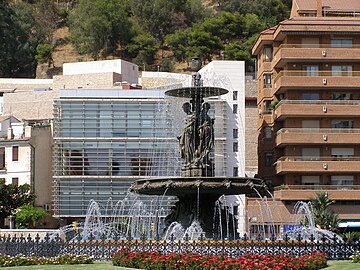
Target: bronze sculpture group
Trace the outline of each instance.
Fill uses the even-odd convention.
[[[210,152],[214,145],[214,120],[209,116],[210,104],[206,102],[202,104],[201,109],[197,114],[197,110],[193,108],[190,102],[185,102],[182,107],[186,115],[184,122],[184,126],[182,134],[178,137],[181,155],[181,156],[184,161],[183,171],[188,176],[199,176],[200,173],[202,175],[213,176],[213,166],[209,158]]]

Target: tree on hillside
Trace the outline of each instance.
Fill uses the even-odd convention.
[[[0,2],[0,76],[7,77],[15,77],[24,76],[24,73],[29,74],[31,76],[35,74],[35,53],[37,45],[41,42],[42,37],[38,29],[36,21],[31,6],[24,2],[18,1],[11,5],[4,2]]]
[[[128,52],[131,54],[135,63],[141,66],[144,64],[152,64],[154,59],[154,55],[158,48],[157,44],[155,40],[150,34],[146,33],[142,34],[140,34],[136,36],[132,39],[132,41],[127,47]]]
[[[39,29],[43,34],[45,38],[46,43],[52,44],[53,36],[53,32],[57,27],[57,22],[59,18],[57,7],[53,1],[43,0],[38,0],[37,3],[36,7],[37,15],[37,19],[39,22]]]
[[[131,21],[128,15],[128,6],[126,1],[120,0],[110,0],[106,1],[100,0],[80,0],[78,6],[71,11],[69,18],[70,40],[80,54],[89,53],[92,55],[93,59],[97,59],[100,57],[105,57],[110,52],[114,53],[119,47],[122,51],[125,46],[131,39],[133,35],[131,31],[132,27]]]
[[[139,24],[143,25],[145,31],[147,31],[160,42],[160,46],[163,50],[164,41],[166,36],[173,33],[177,30],[189,27],[192,23],[201,21],[211,13],[202,5],[201,0],[131,0],[132,10],[136,19],[138,20]]]
[[[167,45],[173,53],[176,60],[176,61],[180,62],[184,62],[186,59],[186,51],[188,44],[187,44],[189,28],[185,30],[179,30],[175,31],[175,33],[167,35],[165,38],[165,41]]]
[[[4,220],[9,216],[15,214],[16,209],[25,204],[29,204],[33,203],[35,199],[35,195],[31,191],[30,185],[26,184],[18,186],[14,184],[5,184],[5,179],[0,179],[0,228],[3,228],[4,224]]]
[[[321,228],[326,229],[332,231],[336,231],[338,227],[340,220],[338,216],[330,207],[335,201],[330,199],[328,196],[328,194],[324,192],[320,192],[314,197],[310,199],[315,224]]]
[[[236,40],[232,42],[231,42],[225,47],[224,54],[225,60],[234,60],[245,61],[245,65],[247,73],[248,72],[253,72],[255,71],[254,62],[255,58],[252,57],[251,50],[252,46],[256,40],[258,36],[258,34],[256,34],[245,41],[241,40]]]
[[[259,16],[259,18],[269,26],[275,25],[280,21],[288,18],[290,11],[290,5],[291,0],[237,0],[214,0],[222,11],[237,12],[241,14],[253,13]]]
[[[186,51],[187,58],[190,59],[194,57],[197,57],[201,59],[204,64],[206,60],[210,62],[212,59],[212,54],[217,53],[223,48],[223,44],[219,37],[215,36],[208,32],[206,32],[199,26],[195,25],[191,30],[188,35],[188,45]]]

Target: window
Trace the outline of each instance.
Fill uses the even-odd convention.
[[[265,127],[264,130],[265,138],[269,139],[272,138],[272,131],[271,127]]]
[[[354,148],[332,148],[331,151],[331,156],[336,157],[350,157],[354,156]]]
[[[352,100],[352,94],[350,93],[332,93],[331,96],[331,100]]]
[[[302,120],[302,126],[300,127],[305,128],[320,128],[320,121],[318,120]]]
[[[233,175],[234,177],[238,177],[238,167],[233,167]]]
[[[301,99],[304,100],[320,100],[320,96],[319,93],[302,93]]]
[[[318,176],[301,176],[301,184],[303,185],[312,186],[316,185],[320,185],[320,177]]]
[[[315,65],[303,65],[302,68],[302,70],[306,73],[303,75],[308,76],[318,76],[319,67]]]
[[[318,160],[320,156],[320,149],[318,148],[303,148],[302,150],[302,154],[303,160]]]
[[[238,152],[238,142],[233,142],[233,152]]]
[[[234,139],[238,138],[238,129],[233,129],[233,137]]]
[[[271,167],[273,164],[273,153],[272,153],[268,152],[270,153],[265,153],[265,166],[267,167]]]
[[[331,127],[334,128],[353,128],[353,121],[349,120],[333,120],[331,123]]]
[[[233,100],[237,100],[238,98],[238,91],[233,91]]]
[[[6,169],[5,168],[5,149],[6,148],[2,147],[0,149],[0,170]]]
[[[233,114],[237,114],[238,109],[238,105],[237,104],[233,104]]]
[[[354,176],[348,175],[337,175],[335,176],[331,176],[331,185],[341,186],[338,188],[341,189],[350,189],[348,188],[343,186],[349,186],[353,185],[354,181]]]
[[[352,46],[352,39],[332,39],[331,42],[331,47],[347,48],[351,48]]]
[[[319,46],[319,38],[317,37],[303,37],[301,41],[303,49],[304,48],[318,48]]]
[[[264,77],[264,87],[267,88],[271,88],[271,74],[264,74],[263,79]]]
[[[18,161],[19,155],[18,157],[19,153],[19,146],[13,146],[12,149],[12,161]]]
[[[352,66],[350,65],[334,65],[331,67],[332,75],[333,76],[351,76],[352,74]]]
[[[19,177],[15,177],[13,178],[12,179],[12,184],[14,184],[14,185],[18,186],[19,179],[17,178]]]
[[[271,62],[272,60],[272,53],[273,51],[271,47],[264,47],[264,61],[267,62]]]

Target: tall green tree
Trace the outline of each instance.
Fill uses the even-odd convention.
[[[167,35],[165,39],[166,45],[170,48],[173,53],[175,58],[178,62],[182,62],[186,60],[186,52],[188,44],[188,35],[189,29],[185,29],[187,30],[179,30],[175,31],[175,33]]]
[[[36,47],[42,41],[42,36],[38,29],[36,20],[31,5],[17,0],[14,4],[9,4],[6,2],[0,2],[0,76],[7,77],[16,77],[28,75],[30,76],[34,76],[36,67],[35,60]]]
[[[220,38],[209,33],[204,31],[202,27],[195,25],[191,30],[188,35],[188,45],[186,53],[188,59],[195,57],[197,57],[201,59],[204,64],[206,60],[210,62],[212,59],[212,55],[217,52],[218,53],[223,48],[223,44]]]
[[[18,185],[12,184],[5,184],[5,179],[0,179],[0,228],[3,228],[4,224],[4,220],[9,216],[15,214],[16,209],[25,204],[29,204],[33,203],[35,199],[35,195],[31,191],[31,186],[27,184],[16,186]]]
[[[93,59],[103,58],[107,56],[108,52],[115,53],[117,49],[123,50],[127,43],[131,40],[132,34],[131,30],[132,26],[131,21],[129,17],[127,1],[119,0],[109,0],[105,1],[101,0],[80,0],[78,6],[71,11],[69,18],[70,40],[80,54],[89,53],[92,55]]]
[[[267,26],[271,26],[276,24],[280,21],[288,18],[290,11],[290,0],[237,0],[214,0],[222,11],[237,12],[241,14],[253,13],[259,16],[263,22],[267,23]]]
[[[330,230],[331,231],[337,231],[337,230],[340,220],[338,216],[331,208],[331,205],[336,201],[329,199],[328,194],[324,192],[320,192],[314,197],[310,199],[315,224],[321,228]]]
[[[129,52],[135,60],[135,62],[139,65],[143,65],[144,63],[148,64],[152,64],[154,59],[154,55],[158,48],[156,41],[151,35],[147,33],[143,33],[138,35],[133,38],[131,43],[127,46],[127,48]]]
[[[149,32],[160,43],[160,47],[163,48],[165,37],[166,36],[173,33],[177,30],[186,28],[190,26],[194,23],[203,21],[203,19],[211,14],[209,10],[203,6],[201,0],[131,0],[132,12],[141,25],[143,25],[145,31]]]

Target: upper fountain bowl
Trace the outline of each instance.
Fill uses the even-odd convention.
[[[170,96],[176,97],[191,98],[197,98],[195,97],[205,98],[215,96],[223,95],[228,93],[228,90],[221,88],[217,87],[197,86],[193,86],[191,87],[185,87],[176,89],[172,89],[165,92],[165,95]]]

